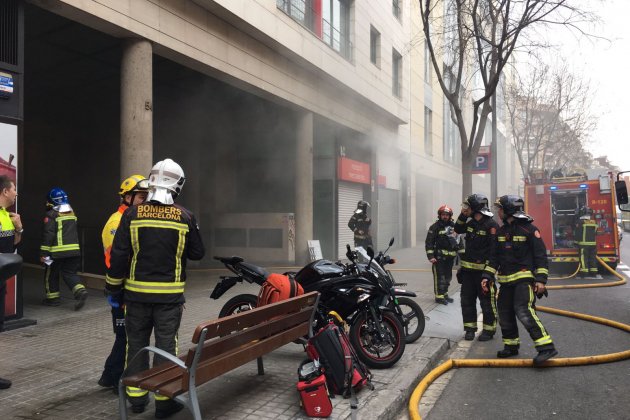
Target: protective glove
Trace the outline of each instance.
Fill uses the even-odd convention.
[[[117,298],[112,295],[108,295],[106,299],[107,299],[108,304],[113,308],[118,308],[120,307],[120,303]]]
[[[116,291],[114,292],[107,289],[104,289],[104,293],[106,297],[108,304],[113,308],[118,308],[121,306],[122,302],[122,291]]]

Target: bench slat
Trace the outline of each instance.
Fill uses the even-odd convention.
[[[294,327],[279,334],[259,341],[253,344],[234,349],[232,352],[224,353],[214,358],[202,362],[198,365],[195,378],[195,382],[197,386],[258,358],[286,344],[287,344],[308,333],[308,322]],[[188,391],[188,375],[184,375],[181,381],[169,383],[160,387],[159,394],[172,398],[185,392]]]
[[[298,311],[306,307],[313,307],[318,293],[316,292],[312,292],[284,301],[278,302],[248,311],[235,314],[219,319],[206,321],[198,325],[195,330],[192,341],[196,345],[199,341],[200,335],[204,327],[208,329],[206,339],[222,336],[230,333],[236,330],[241,330],[256,325],[265,320],[284,314]]]
[[[129,386],[138,387],[138,384],[143,381],[154,376],[157,376],[171,370],[181,370],[181,368],[173,363],[168,361],[164,361],[164,362],[156,366],[151,368],[123,378],[123,385]],[[177,357],[185,363],[186,356],[187,355],[183,354]]]
[[[313,309],[307,307],[296,313],[284,315],[272,320],[268,321],[247,329],[205,343],[199,360],[206,360],[218,354],[225,353],[250,342],[257,339],[265,338],[292,327],[309,321]],[[188,355],[185,361],[187,366],[191,366],[195,355],[195,348],[188,350]]]

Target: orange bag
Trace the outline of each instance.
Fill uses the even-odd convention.
[[[304,291],[301,285],[294,279],[282,274],[273,273],[268,276],[266,281],[262,285],[258,297],[257,307],[260,307],[269,304],[287,299],[304,294]]]

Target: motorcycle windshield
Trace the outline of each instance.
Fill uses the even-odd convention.
[[[362,247],[356,247],[355,250],[357,254],[358,258],[357,263],[363,264],[367,266],[367,263],[370,262],[370,258],[368,255],[366,250]],[[370,265],[370,268],[375,271],[381,276],[387,276],[387,274],[383,268],[373,259]]]

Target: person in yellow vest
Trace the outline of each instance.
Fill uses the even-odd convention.
[[[117,300],[107,299],[111,307],[112,321],[115,340],[110,353],[105,362],[104,369],[98,383],[101,387],[112,388],[114,393],[118,393],[118,382],[125,366],[126,342],[126,336],[124,316],[124,306],[121,299]],[[127,208],[143,203],[147,197],[148,187],[148,181],[143,175],[132,175],[124,180],[120,187],[119,194],[121,201],[117,211],[110,216],[102,231],[102,239],[106,268],[109,269],[112,244],[122,216]]]
[[[21,241],[23,229],[22,223],[19,214],[7,210],[14,205],[17,197],[17,193],[15,183],[12,179],[5,175],[0,175],[0,253],[13,253],[18,243]],[[4,330],[5,297],[6,291],[6,281],[0,279],[0,332]],[[7,389],[11,387],[12,383],[9,379],[0,378],[0,389]]]
[[[579,276],[583,278],[589,276],[597,276],[598,272],[598,265],[596,257],[596,236],[598,227],[595,221],[591,219],[592,209],[584,206],[581,210],[581,215],[575,237],[580,253],[580,269]]]
[[[42,303],[49,306],[58,306],[60,302],[59,277],[61,276],[68,287],[72,291],[76,301],[74,309],[79,310],[84,306],[88,293],[84,285],[80,283],[80,279],[77,273],[80,267],[81,259],[80,247],[78,237],[77,218],[69,203],[67,194],[60,188],[52,188],[47,196],[47,206],[48,210],[44,219],[44,230],[42,243],[40,247],[40,262],[46,266],[45,273],[45,285],[46,297]]]

